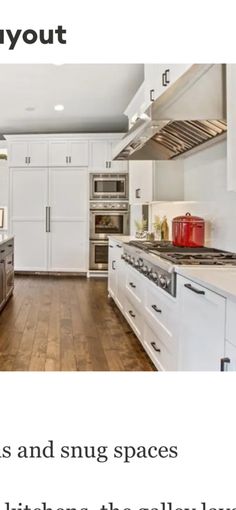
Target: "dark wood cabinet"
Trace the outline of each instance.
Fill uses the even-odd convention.
[[[14,243],[13,239],[12,239],[0,244],[0,312],[12,294],[14,289]]]

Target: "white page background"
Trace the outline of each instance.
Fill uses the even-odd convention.
[[[107,444],[111,453],[114,445],[178,445],[178,459],[134,460],[124,465],[121,460],[112,458],[105,464],[87,460],[49,459],[34,460],[0,459],[0,509],[7,500],[14,507],[20,502],[35,507],[45,500],[52,508],[69,507],[99,509],[102,504],[112,500],[119,509],[126,507],[135,510],[142,507],[158,507],[160,501],[172,501],[178,507],[198,506],[201,501],[207,501],[210,506],[235,506],[235,461],[236,449],[235,374],[131,373],[78,373],[72,374],[0,373],[1,397],[0,446],[10,444],[14,452],[19,444],[46,445],[49,438],[54,440],[57,452],[61,444]],[[67,30],[67,44],[50,46],[17,44],[15,50],[9,51],[5,45],[0,47],[0,63],[79,62],[231,62],[235,61],[235,25],[234,2],[198,1],[110,1],[15,1],[8,0],[1,5],[0,29],[56,28],[61,23]]]

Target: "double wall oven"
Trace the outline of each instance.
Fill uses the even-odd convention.
[[[128,174],[104,174],[105,176],[103,180],[103,174],[91,174],[90,179],[90,270],[94,270],[103,271],[108,269],[108,237],[113,234],[122,235],[129,233],[129,216],[128,193]]]

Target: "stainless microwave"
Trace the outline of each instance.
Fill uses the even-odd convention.
[[[128,191],[128,173],[116,174],[104,174],[94,173],[90,175],[90,199],[93,200],[115,199],[120,200],[128,200],[129,196]]]

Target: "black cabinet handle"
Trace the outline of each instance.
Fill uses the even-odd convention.
[[[122,248],[122,245],[117,244],[116,247],[121,248]]]
[[[167,86],[166,82],[165,81],[165,73],[162,73],[162,85],[163,87]]]
[[[8,264],[11,265],[12,265],[12,261],[8,261]]]
[[[112,269],[115,270],[116,269],[115,266],[115,261],[112,261]]]
[[[109,248],[113,248],[113,245],[109,245]]]
[[[154,304],[153,306],[152,304],[152,307],[154,310],[155,311],[158,313],[162,313],[162,310],[160,309]]]
[[[170,76],[169,78],[170,69],[166,69],[165,74],[164,72],[165,76],[165,82],[167,86],[170,82]]]
[[[12,244],[8,244],[9,249],[10,247],[14,247],[13,246]]]
[[[4,263],[5,262],[3,258],[1,261],[0,259],[0,263]]]
[[[129,284],[132,288],[136,288],[136,286],[133,282],[129,282]]]
[[[141,199],[141,189],[139,188],[137,189],[136,189],[135,193],[135,197],[139,199],[140,197]]]
[[[162,351],[160,349],[156,347],[156,343],[155,342],[151,342],[151,345],[155,351],[160,353]]]
[[[220,371],[223,372],[225,371],[225,364],[230,364],[231,361],[230,358],[226,357],[225,358],[221,358],[220,363]]]
[[[132,318],[135,318],[136,316],[131,309],[130,311],[129,309],[129,313]]]
[[[154,100],[154,89],[151,89],[150,92],[150,101],[153,102]]]
[[[5,251],[5,249],[1,250],[1,253],[4,253]]]
[[[200,290],[194,287],[190,284],[184,284],[185,287],[190,290],[196,293],[197,294],[201,295],[205,295],[205,291]]]

